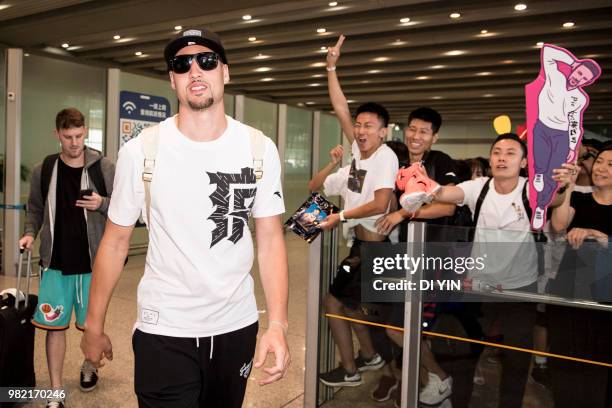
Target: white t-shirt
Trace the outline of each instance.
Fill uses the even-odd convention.
[[[470,277],[495,285],[501,284],[503,289],[514,289],[529,285],[536,281],[538,275],[537,266],[537,254],[532,233],[530,231],[530,222],[523,204],[522,194],[527,178],[520,177],[516,188],[508,194],[501,194],[496,191],[493,180],[482,204],[475,232],[472,257],[476,258],[488,254],[484,261],[486,268],[481,271],[474,269],[470,272]],[[482,189],[490,178],[481,177],[474,180],[464,182],[457,185],[464,191],[464,199],[461,205],[468,205],[473,214]],[[505,243],[516,243],[516,245],[485,245],[489,243]]]
[[[571,65],[575,62],[573,58],[564,52],[553,47],[546,46],[543,51],[543,65],[546,76],[546,81],[538,97],[538,116],[540,121],[549,128],[565,131],[569,131],[569,114],[573,112],[573,116],[577,119],[580,118],[580,113],[586,104],[586,97],[580,88],[575,88],[571,90],[567,90],[567,79],[563,73],[557,69],[557,60]]]
[[[593,188],[591,185],[585,186],[579,185],[575,185],[574,187],[574,191],[584,193],[591,193],[593,192]]]
[[[284,213],[280,176],[281,168],[276,146],[269,138],[265,138],[263,177],[257,184],[253,172],[253,159],[248,131],[244,125],[227,116],[227,129],[218,139],[208,142],[196,142],[189,139],[177,129],[174,118],[169,118],[160,123],[159,145],[151,188],[151,219],[149,223],[149,242],[144,275],[138,287],[138,313],[135,328],[148,333],[178,337],[204,337],[231,332],[247,326],[259,320],[253,289],[254,284],[250,272],[254,258],[253,242],[248,225],[249,211],[256,219]],[[144,155],[142,149],[142,138],[138,137],[125,144],[119,153],[108,217],[114,224],[131,227],[146,209],[142,176]]]
[[[395,181],[399,166],[397,156],[386,144],[382,144],[369,158],[362,160],[356,142],[353,142],[351,164],[341,168],[335,173],[329,175],[325,180],[323,185],[325,196],[340,195],[344,201],[344,210],[349,210],[366,204],[374,200],[374,192],[380,189],[394,189]],[[359,224],[371,231],[376,232],[375,221],[384,214],[380,214],[355,220],[350,219],[349,224],[353,227]]]

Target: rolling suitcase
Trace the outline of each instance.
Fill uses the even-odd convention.
[[[31,251],[27,251],[27,279],[25,300],[20,296],[23,255],[24,250],[20,250],[17,280],[16,297],[12,295],[4,296],[0,302],[0,387],[34,387],[36,383],[34,368],[34,327],[30,321],[37,307],[38,297],[30,294],[30,283],[32,272]],[[2,407],[9,407],[9,403],[0,403]]]

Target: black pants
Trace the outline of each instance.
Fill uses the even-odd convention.
[[[504,344],[511,346],[529,349],[533,349],[533,330],[536,318],[536,307],[534,303],[502,302],[498,303],[483,303],[482,308],[486,320],[496,320],[504,337]],[[504,350],[501,360],[502,369],[499,390],[499,408],[521,408],[531,360],[531,354],[523,352]]]
[[[252,367],[258,329],[258,322],[242,329],[217,336],[200,338],[182,338],[148,334],[138,330],[134,332],[132,341],[135,358],[135,390],[140,408],[241,408],[249,375]]]
[[[552,353],[610,364],[612,360],[612,312],[549,305],[547,309],[549,316],[549,340]],[[581,362],[577,362],[556,358],[550,358],[548,362],[551,374],[553,399],[557,408],[576,407],[602,408],[612,406],[612,370],[608,367]]]

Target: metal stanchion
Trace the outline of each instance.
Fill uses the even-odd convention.
[[[320,371],[326,371],[332,368],[335,362],[335,350],[333,340],[329,330],[327,319],[323,315],[323,296],[328,290],[330,284],[334,277],[334,273],[337,260],[337,249],[338,233],[335,229],[325,232],[309,245],[308,268],[307,308],[304,399],[304,406],[315,407],[333,397],[333,390],[327,386],[320,390],[318,379]]]
[[[402,376],[401,404],[401,408],[414,408],[418,407],[419,384],[419,370],[421,335],[421,324],[422,298],[419,290],[406,291],[406,297],[404,321],[404,329]],[[423,253],[425,237],[425,223],[419,222],[411,222],[408,226],[407,254],[411,255]],[[417,287],[422,275],[422,265],[412,273],[407,273],[406,280],[417,282]]]

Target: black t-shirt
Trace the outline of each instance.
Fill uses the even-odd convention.
[[[423,159],[425,168],[429,177],[441,185],[458,184],[459,180],[457,176],[458,172],[456,163],[450,156],[445,153],[440,151],[431,150],[426,152]],[[442,226],[451,224],[452,217],[440,217],[442,218],[424,220],[428,225],[435,225],[434,227],[428,228],[426,240],[430,242],[444,242],[449,240],[448,234]],[[400,242],[405,242],[407,239],[407,230],[408,220],[404,220],[400,225],[399,238]],[[398,201],[403,192],[396,190]]]
[[[562,297],[595,300],[600,302],[609,303],[612,298],[612,277],[609,266],[612,259],[612,253],[610,249],[604,250],[598,245],[581,245],[577,250],[567,244],[565,253],[562,259],[555,279],[550,281],[548,291],[552,294],[558,295]],[[610,237],[612,233],[612,205],[601,205],[593,199],[592,193],[573,192],[570,201],[570,206],[575,209],[575,214],[569,226],[568,231],[574,228],[583,228],[597,230],[606,234]]]
[[[91,265],[84,209],[75,205],[81,188],[81,179],[83,167],[75,168],[66,165],[62,160],[58,158],[56,196],[56,209],[55,213],[53,245],[50,268],[62,271],[64,275],[82,274],[91,272]]]
[[[432,150],[424,154],[424,165],[429,177],[441,185],[455,184],[459,183],[457,166],[455,161],[450,156],[443,152]]]
[[[575,209],[575,214],[573,219],[569,226],[568,231],[575,227],[598,230],[609,236],[612,235],[612,205],[603,205],[596,202],[593,197],[592,193],[583,193],[574,191],[571,196],[570,202],[570,206]]]

